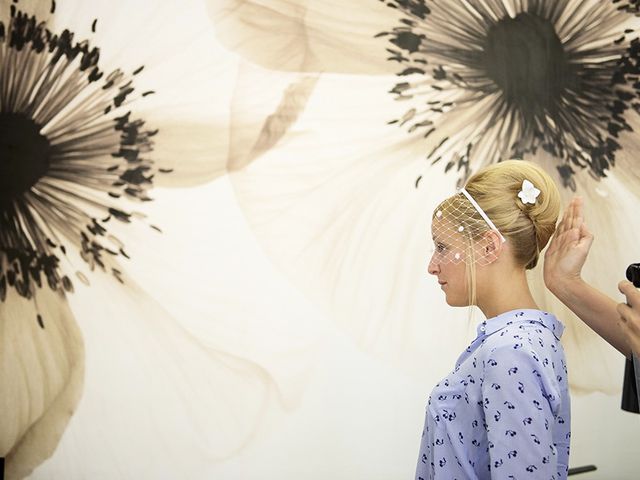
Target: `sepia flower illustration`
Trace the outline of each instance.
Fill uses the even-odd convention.
[[[174,190],[204,185],[227,173],[229,99],[239,61],[216,46],[202,2],[147,2],[7,1],[0,2],[0,392],[0,457],[5,457],[7,478],[23,478],[54,453],[84,395],[88,408],[101,407],[91,426],[100,442],[91,452],[107,452],[125,437],[136,447],[144,438],[151,444],[173,444],[173,452],[183,452],[197,443],[206,447],[209,458],[223,458],[241,447],[250,438],[265,411],[269,389],[276,380],[249,349],[250,335],[242,336],[236,318],[218,304],[215,320],[207,314],[209,339],[194,334],[156,294],[163,287],[183,295],[173,300],[186,303],[190,291],[205,289],[200,298],[212,298],[203,279],[186,269],[193,285],[179,277],[182,245],[162,240],[165,228],[171,231],[179,214],[170,210],[149,215],[149,204]],[[201,237],[211,234],[210,205],[191,205],[191,212],[201,212]],[[282,110],[295,111],[287,95],[280,99]],[[155,292],[141,280],[151,271]],[[81,419],[73,428],[87,428]],[[283,129],[273,120],[269,127]]]

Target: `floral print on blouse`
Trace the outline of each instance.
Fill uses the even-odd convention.
[[[554,315],[541,311],[528,309],[511,311],[487,320],[478,326],[477,337],[460,356],[453,371],[434,387],[428,402],[416,474],[416,480],[508,479],[513,480],[536,479],[560,480],[567,478],[570,437],[570,406],[565,355],[559,340],[564,328]]]

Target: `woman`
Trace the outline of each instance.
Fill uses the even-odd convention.
[[[560,208],[560,195],[552,180],[540,167],[525,161],[511,160],[492,165],[472,176],[462,190],[439,205],[433,214],[432,231],[435,250],[428,267],[429,273],[437,277],[449,306],[478,306],[487,319],[477,327],[478,336],[460,356],[453,371],[435,386],[429,399],[416,475],[416,479],[479,479],[500,478],[563,479],[567,477],[570,433],[570,407],[565,356],[560,342],[563,326],[553,315],[539,310],[528,287],[525,271],[536,266],[539,255],[554,231]]]

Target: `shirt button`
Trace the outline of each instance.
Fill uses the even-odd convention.
[[[484,332],[485,330],[485,326],[480,326],[480,331]]]

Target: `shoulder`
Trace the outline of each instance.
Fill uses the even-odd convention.
[[[534,319],[524,319],[524,320],[513,322],[509,322],[504,326],[498,329],[488,336],[485,343],[492,348],[497,348],[522,343],[543,347],[548,344],[558,344],[559,340],[554,331],[547,325]],[[548,322],[551,326],[555,326],[558,322]]]
[[[513,361],[532,363],[538,363],[547,351],[556,345],[557,341],[552,332],[540,324],[529,322],[523,322],[508,325],[487,337],[478,352],[479,359],[489,366],[496,366],[496,362],[507,359]]]

